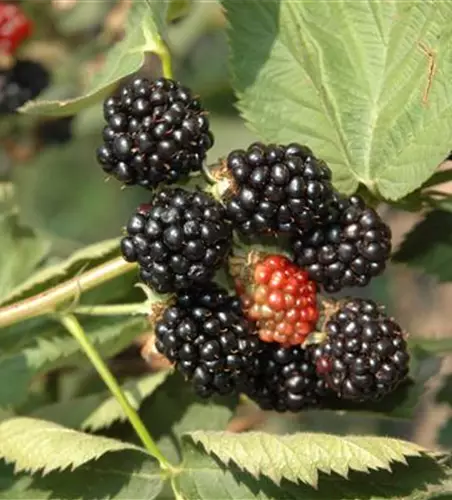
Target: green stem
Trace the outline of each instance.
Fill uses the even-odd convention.
[[[12,325],[25,320],[54,312],[58,306],[80,295],[81,293],[94,288],[121,275],[125,274],[135,269],[137,265],[126,262],[121,256],[106,262],[39,294],[27,298],[4,307],[0,308],[0,328]]]
[[[171,57],[169,50],[165,43],[161,40],[157,53],[161,60],[162,68],[162,72],[164,77],[169,79],[173,79],[173,75]]]
[[[61,317],[61,322],[71,335],[76,339],[98,373],[123,410],[138,436],[147,450],[159,463],[162,469],[169,470],[172,466],[161,452],[146,428],[138,414],[128,401],[110,370],[100,356],[95,347],[89,339],[76,317],[72,315],[66,315]]]
[[[94,316],[110,316],[133,315],[149,315],[151,311],[144,302],[140,303],[124,304],[102,305],[92,305],[76,307],[73,312],[76,314]]]

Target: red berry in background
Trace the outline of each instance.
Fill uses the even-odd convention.
[[[30,36],[33,30],[33,24],[25,15],[19,7],[13,4],[5,3],[0,3],[0,52],[6,53],[10,55],[14,53],[18,47],[24,40]]]
[[[259,337],[266,342],[276,342],[286,346],[303,344],[309,334],[315,330],[315,326],[319,316],[316,297],[317,290],[315,282],[309,280],[307,272],[298,267],[285,257],[281,255],[268,255],[257,261],[252,269],[248,269],[248,279],[237,281],[237,291],[241,297],[243,306],[249,319],[256,322]]]

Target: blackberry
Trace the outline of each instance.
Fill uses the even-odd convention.
[[[156,341],[156,349],[169,359],[186,378],[192,382],[196,393],[202,397],[209,397],[215,393],[226,394],[245,391],[252,385],[259,368],[258,356],[263,344],[253,333],[253,325],[244,318],[241,309],[240,300],[235,296],[230,296],[227,291],[217,285],[211,283],[203,289],[196,291],[187,291],[178,295],[176,304],[166,309],[162,317],[155,325]]]
[[[9,114],[13,113],[26,102],[37,97],[50,83],[50,74],[46,68],[37,62],[29,60],[18,60],[13,67],[7,70],[0,72],[0,114]]]
[[[408,375],[409,367],[409,356],[407,350],[407,345],[400,327],[396,322],[388,317],[376,303],[370,300],[357,298],[347,300],[326,322],[325,328],[327,339],[315,349],[314,356],[316,360],[317,373],[324,379],[328,386],[341,398],[357,401],[377,400],[393,391]]]
[[[298,229],[309,229],[327,217],[333,193],[331,182],[331,172],[325,163],[315,158],[311,150],[305,146],[293,143],[286,146],[271,144],[252,143],[247,150],[234,150],[227,156],[226,165],[234,180],[233,194],[227,201],[228,213],[236,228],[246,235],[250,236],[268,233],[291,233]]]
[[[292,245],[296,264],[307,271],[311,279],[322,285],[325,292],[334,293],[346,287],[366,286],[372,278],[381,274],[385,268],[391,252],[391,231],[374,209],[367,207],[362,199],[358,196],[352,196],[348,198],[341,198],[337,196],[328,220],[325,225],[306,231],[301,231],[294,238]]]
[[[294,412],[303,410],[323,407],[323,403],[328,393],[325,384],[316,372],[312,348],[309,346],[305,349],[300,346],[283,347],[277,343],[266,343],[262,352],[259,356],[260,367],[259,376],[255,378],[255,385],[246,394],[264,410],[275,410],[279,412],[289,411]]]
[[[198,99],[194,97],[189,89],[170,79],[160,78],[154,81],[150,81],[144,78],[135,78],[132,82],[122,87],[118,95],[110,97],[104,102],[104,116],[107,123],[103,131],[104,144],[97,149],[97,158],[104,171],[126,184],[131,185],[136,184],[151,190],[161,183],[173,183],[180,179],[186,178],[190,172],[200,170],[207,151],[213,144],[213,136],[209,130],[209,121]]]
[[[232,241],[232,232],[230,224],[225,218],[225,211],[221,204],[205,193],[201,192],[191,192],[178,188],[166,188],[155,195],[148,206],[140,206],[136,212],[129,220],[126,228],[128,235],[121,240],[121,247],[124,258],[131,262],[138,261],[141,279],[160,293],[168,293],[204,284],[213,278],[215,272],[222,264],[230,249]]]

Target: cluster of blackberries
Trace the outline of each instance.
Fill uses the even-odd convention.
[[[212,284],[199,290],[179,294],[174,304],[167,308],[155,326],[157,350],[169,359],[186,378],[191,381],[198,396],[208,397],[215,393],[222,395],[237,392],[245,393],[264,410],[289,411],[293,412],[316,408],[337,408],[339,399],[361,402],[379,399],[393,391],[407,377],[409,357],[400,327],[385,315],[374,302],[358,299],[348,300],[326,323],[326,338],[322,343],[305,346],[283,346],[274,342],[268,343],[261,340],[256,333],[254,324],[244,317],[239,298],[228,294],[226,290]]]
[[[331,185],[331,171],[324,162],[316,158],[309,148],[294,143],[287,146],[254,143],[246,150],[234,150],[228,156],[225,163],[231,182],[225,200],[229,216],[235,228],[244,235],[252,238],[267,234],[278,235],[285,234],[291,237],[295,264],[308,271],[309,277],[323,287],[326,292],[334,293],[346,287],[366,286],[372,278],[382,274],[391,251],[391,232],[376,211],[366,205],[359,196],[343,197]]]
[[[209,121],[198,99],[185,87],[169,79],[160,78],[152,82],[144,78],[134,78],[131,83],[122,87],[118,94],[107,99],[104,104],[104,116],[107,123],[103,131],[104,144],[97,149],[97,158],[104,171],[128,185],[136,184],[149,189],[155,188],[162,183],[173,183],[186,177],[192,172],[200,170],[207,151],[213,144],[213,136],[209,130]]]
[[[336,407],[339,400],[365,401],[383,397],[405,379],[408,371],[408,356],[402,332],[373,302],[356,299],[346,302],[324,324],[325,338],[320,344],[309,344],[307,340],[319,317],[316,303],[317,283],[327,291],[334,292],[346,286],[361,286],[383,271],[391,249],[389,230],[377,213],[356,196],[344,198],[332,189],[330,169],[306,147],[295,143],[285,146],[254,143],[246,150],[233,151],[213,178],[223,180],[225,172],[229,187],[218,199],[203,190],[170,186],[200,169],[213,140],[206,116],[198,99],[179,83],[163,78],[152,81],[137,77],[104,102],[104,116],[108,123],[103,132],[104,144],[98,150],[98,159],[104,170],[127,184],[136,184],[153,190],[150,201],[140,206],[130,218],[121,245],[122,256],[129,262],[137,262],[141,279],[156,292],[168,294],[168,306],[155,323],[156,347],[191,382],[198,395],[205,398],[215,394],[245,393],[262,408],[283,411]],[[235,278],[226,261],[233,248],[233,230],[248,237],[285,234],[293,244],[294,262],[277,255],[268,255],[258,267],[247,262],[249,283],[241,293],[237,282],[234,296],[213,281],[220,268]]]
[[[37,97],[42,91],[46,89],[50,82],[50,74],[48,70],[38,62],[27,60],[17,60],[11,68],[0,71],[0,114],[12,114],[26,102]]]

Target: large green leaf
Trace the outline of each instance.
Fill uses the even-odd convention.
[[[248,0],[244,2],[222,0],[228,18],[234,83],[239,100],[238,106],[247,122],[265,140],[285,143],[293,140],[306,143],[332,167],[337,188],[347,193],[353,192],[360,182],[389,200],[398,199],[420,186],[433,172],[449,151],[452,126],[450,75],[452,71],[452,32],[449,28],[452,14],[452,4],[448,2],[389,1],[353,2],[348,1],[282,2],[278,0]],[[433,59],[422,48],[435,51]],[[431,75],[432,67],[438,71]]]
[[[126,450],[135,450],[146,454],[145,450],[134,445],[105,437],[95,436],[69,429],[54,423],[27,417],[17,417],[0,422],[0,456],[8,462],[15,464],[15,472],[28,471],[33,473],[39,471],[44,474],[56,470],[70,468],[74,469],[92,460],[96,460],[103,455],[110,452]]]
[[[69,500],[80,499],[117,499],[132,500],[153,499],[160,493],[163,481],[157,464],[143,453],[132,450],[128,451],[110,452],[96,460],[88,462],[72,471],[66,471],[49,472],[44,478],[40,475],[14,474],[13,467],[0,460],[0,498],[5,500],[18,499],[28,500],[49,499]]]
[[[438,490],[442,487],[440,482],[445,479],[445,469],[431,459],[424,457],[412,457],[407,459],[408,465],[397,463],[393,464],[392,471],[380,470],[364,473],[351,471],[346,479],[333,473],[320,472],[318,484],[316,488],[306,484],[296,483],[283,479],[278,486],[265,476],[254,477],[246,471],[240,470],[233,462],[226,466],[215,458],[205,453],[202,447],[196,445],[189,439],[184,439],[184,458],[183,469],[176,479],[175,484],[176,490],[183,498],[205,500],[220,498],[224,500],[247,500],[252,498],[261,499],[309,500],[382,499],[406,500],[414,498],[415,494],[419,493],[418,499],[427,500],[425,489],[435,485]]]
[[[301,433],[283,436],[267,434],[260,432],[249,432],[245,434],[235,434],[227,432],[203,431],[194,431],[186,437],[203,446],[207,453],[212,454],[226,465],[233,462],[241,469],[256,477],[263,475],[279,484],[283,478],[295,482],[303,482],[317,487],[320,471],[327,473],[333,472],[347,478],[350,470],[365,472],[378,469],[389,470],[394,462],[406,463],[406,456],[420,456],[424,450],[416,444],[391,438],[368,436],[340,436],[316,433]]]
[[[82,365],[88,362],[77,341],[58,327],[50,338],[38,338],[21,350],[11,354],[0,354],[0,379],[9,381],[0,385],[0,406],[15,405],[23,402],[27,394],[27,389],[33,377],[38,374],[62,367]],[[109,357],[124,349],[134,338],[145,330],[147,326],[146,318],[121,318],[111,318],[93,319],[84,323],[88,335],[103,357]]]
[[[433,211],[428,214],[420,223],[416,225],[406,237],[398,251],[393,257],[394,262],[404,263],[411,267],[419,269],[438,278],[440,282],[452,281],[452,213],[443,211]]]
[[[93,394],[45,406],[33,412],[32,417],[52,421],[71,428],[80,428],[84,430],[96,431],[109,426],[113,423],[119,421],[125,421],[127,418],[123,410],[115,398],[106,391],[101,393]],[[134,409],[138,409],[141,405],[145,398],[149,397],[165,380],[170,372],[165,370],[154,374],[144,376],[137,380],[131,380],[123,384],[122,389],[129,402]]]
[[[50,244],[45,238],[38,234],[32,229],[21,224],[17,213],[3,214],[0,218],[0,236],[1,242],[0,267],[0,303],[4,300],[13,289],[23,281],[29,278],[30,275],[46,256],[50,248]]]
[[[125,28],[125,37],[108,52],[102,70],[95,76],[82,96],[64,101],[30,101],[19,110],[25,113],[58,116],[67,116],[72,115],[107,96],[114,88],[119,80],[137,71],[142,66],[147,53],[158,53],[162,42],[162,35],[164,30],[169,0],[152,1],[148,0],[132,2]]]

